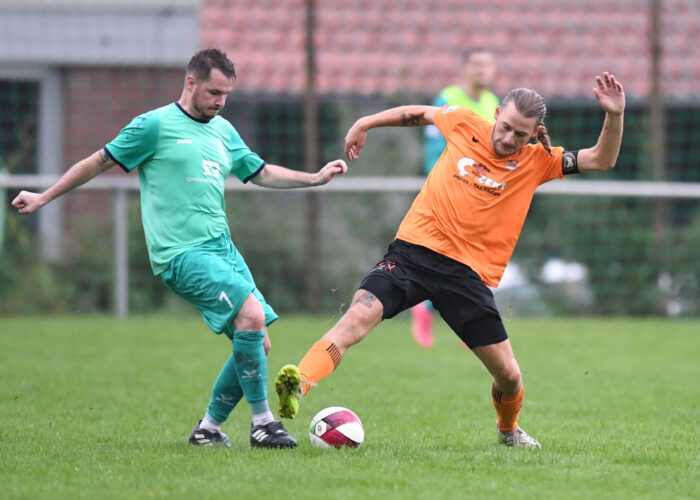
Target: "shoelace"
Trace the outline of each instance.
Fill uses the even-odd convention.
[[[297,396],[300,400],[304,395],[303,388],[305,384],[308,388],[315,387],[319,384],[301,379],[301,382],[297,391]]]

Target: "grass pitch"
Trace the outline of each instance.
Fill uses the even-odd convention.
[[[240,404],[224,427],[232,442],[231,449],[200,449],[186,444],[190,430],[204,412],[214,379],[231,349],[226,337],[211,334],[199,318],[157,316],[118,320],[106,317],[0,318],[0,498],[277,498],[283,499],[429,498],[700,498],[698,425],[700,414],[700,322],[616,319],[510,319],[506,324],[524,375],[526,394],[520,425],[544,444],[544,451],[512,449],[497,444],[489,377],[474,355],[460,348],[456,337],[438,322],[436,347],[426,351],[413,343],[406,318],[384,322],[362,343],[351,349],[337,370],[303,400],[299,417],[284,424],[301,442],[296,450],[258,450],[249,447],[250,416],[246,402]],[[348,406],[363,419],[367,441],[357,450],[319,450],[311,447],[306,434],[309,421],[318,410],[331,405]],[[271,406],[275,407],[273,375],[282,364],[298,361],[312,343],[333,324],[334,318],[287,317],[270,327],[273,349],[269,357]]]

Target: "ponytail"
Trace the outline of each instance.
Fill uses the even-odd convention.
[[[551,155],[552,155],[550,139],[546,127],[542,124],[540,130],[537,135],[537,139],[543,146],[546,151]]]

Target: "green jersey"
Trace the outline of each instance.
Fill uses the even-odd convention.
[[[246,146],[231,123],[219,115],[208,121],[198,120],[187,114],[176,102],[135,117],[105,149],[108,155],[128,172],[137,167],[140,181],[142,219],[151,265],[155,276],[167,269],[171,260],[186,250],[223,234],[230,236],[225,210],[224,181],[232,173],[244,183],[258,174],[266,163]]]
[[[461,87],[455,85],[444,88],[435,99],[432,104],[433,106],[442,107],[446,105],[453,106],[465,106],[469,108],[477,114],[491,123],[495,123],[495,111],[499,104],[499,100],[497,96],[488,90],[483,90],[478,101],[475,101],[468,96]],[[435,125],[430,125],[425,128],[424,172],[427,176],[430,172],[447,145],[447,142]]]
[[[491,92],[487,90],[482,91],[479,100],[475,101],[468,96],[461,87],[455,85],[444,88],[435,100],[433,105],[441,107],[445,105],[456,106],[467,106],[474,112],[493,124],[495,121],[494,113],[499,104],[499,99]]]

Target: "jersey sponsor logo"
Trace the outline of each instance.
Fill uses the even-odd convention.
[[[506,182],[499,182],[485,175],[480,175],[478,178],[478,182],[488,188],[495,189],[502,191],[504,191],[507,184]]]
[[[193,143],[192,139],[177,139],[177,144],[191,144]]]
[[[464,176],[468,174],[469,173],[466,169],[466,167],[471,167],[475,165],[477,163],[472,159],[467,157],[463,157],[458,161],[457,166],[460,176]]]
[[[187,182],[206,183],[212,184],[213,185],[217,185],[217,186],[222,184],[222,182],[217,182],[216,180],[208,178],[192,177],[189,176],[185,178]]]
[[[208,183],[216,185],[223,185],[223,177],[221,173],[221,169],[218,162],[207,160],[203,160],[202,168],[204,177],[186,177],[187,182],[199,182]]]
[[[517,166],[517,161],[513,160],[511,160],[506,164],[506,168],[511,171],[513,171],[517,169],[518,165]]]
[[[463,177],[468,176],[472,179],[471,184],[477,189],[486,192],[495,196],[500,196],[500,192],[505,190],[507,182],[499,182],[491,177],[491,171],[487,166],[483,165],[468,157],[463,157],[457,163],[457,167],[459,175],[454,175],[455,178],[466,184],[470,184],[469,180]]]
[[[472,159],[467,157],[463,157],[457,162],[457,167],[461,176],[462,176],[476,172],[480,174],[486,173],[490,173],[490,169],[486,166],[479,163]],[[471,172],[467,170],[467,167],[473,167]]]
[[[220,167],[218,163],[213,161],[207,160],[203,160],[203,172],[205,176],[210,176],[216,178],[220,177]]]

